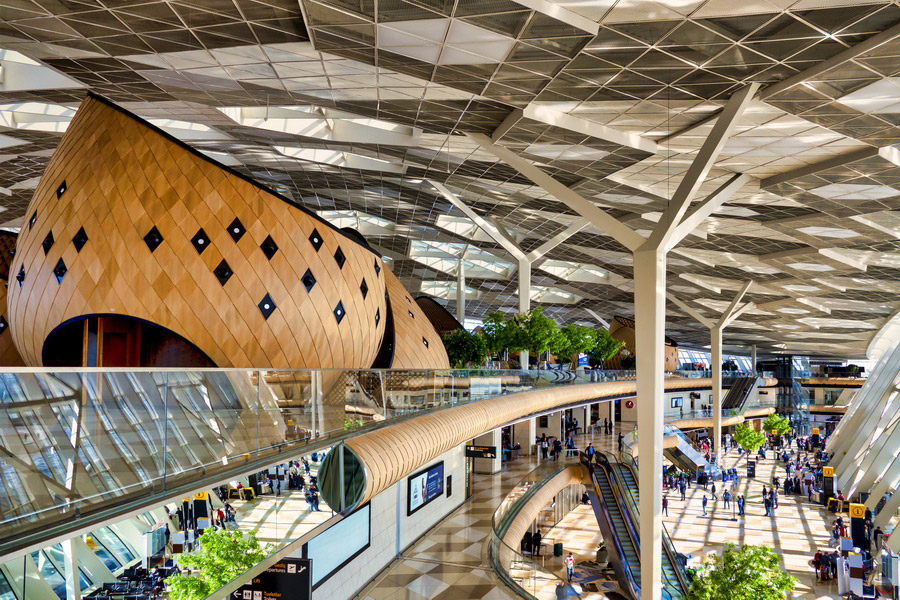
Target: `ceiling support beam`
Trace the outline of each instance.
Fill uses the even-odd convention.
[[[661,578],[662,528],[661,520],[662,482],[663,401],[666,265],[668,251],[678,243],[677,228],[684,220],[693,199],[758,87],[755,82],[736,92],[729,101],[713,128],[708,140],[702,146],[670,202],[669,208],[647,238],[511,150],[498,145],[484,134],[467,134],[469,138],[579,214],[632,252],[634,269],[634,297],[636,332],[637,397],[641,405],[638,415],[638,448],[643,461],[639,473],[640,511],[643,516],[640,523],[641,552],[640,557],[643,600],[661,600],[663,591]],[[699,217],[714,210],[718,201],[725,202],[725,191],[720,188],[719,193],[704,201],[690,220],[699,222]]]
[[[759,83],[752,83],[735,93],[729,100],[682,179],[660,221],[649,238],[652,245],[670,247],[677,244],[677,240],[669,246],[676,228],[682,221],[683,217],[722,149],[730,138],[738,121],[758,88]]]
[[[597,320],[600,325],[607,329],[610,327],[610,323],[601,317],[592,309],[586,308],[585,310],[592,316]]]
[[[675,229],[673,234],[666,246],[670,250],[693,231],[715,211],[731,198],[735,192],[752,179],[746,174],[736,173],[712,193],[694,207],[689,214],[684,217]]]
[[[703,315],[692,307],[670,293],[666,297],[710,330],[711,363],[713,384],[714,438],[715,463],[720,464],[721,458],[722,432],[722,360],[723,332],[725,328],[746,311],[754,307],[754,303],[748,302],[738,309],[737,307],[753,283],[752,279],[745,282],[735,295],[729,305],[715,321]]]

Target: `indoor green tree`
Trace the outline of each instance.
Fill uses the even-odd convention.
[[[593,348],[596,343],[596,333],[593,328],[581,325],[571,323],[563,326],[552,339],[548,350],[557,357],[560,361],[570,359],[573,361],[573,365],[578,366],[575,362],[579,354],[587,352]]]
[[[781,568],[779,556],[773,549],[766,546],[737,546],[728,542],[721,555],[713,554],[705,563],[705,568],[692,582],[687,595],[687,600],[784,600],[795,587],[797,580]]]
[[[735,441],[747,454],[748,461],[751,454],[757,452],[766,442],[766,436],[762,433],[757,431],[752,427],[746,423],[742,423],[735,426],[732,434]]]
[[[791,425],[789,419],[780,416],[776,414],[771,414],[763,422],[762,428],[765,433],[771,433],[774,431],[779,435],[784,435],[791,432]]]
[[[483,319],[482,328],[488,354],[491,356],[497,356],[509,347],[510,329],[510,324],[505,314],[501,312],[494,312],[489,314]]]
[[[443,341],[451,367],[460,368],[468,364],[477,366],[483,365],[487,356],[487,343],[484,336],[469,332],[461,328],[442,336]]]
[[[604,362],[611,359],[616,356],[624,345],[624,343],[614,338],[606,329],[599,328],[595,330],[595,341],[594,345],[588,352],[591,358],[599,362]]]
[[[200,600],[257,564],[263,560],[271,551],[270,544],[263,548],[253,532],[244,534],[241,530],[221,530],[206,529],[199,538],[200,548],[197,552],[180,555],[178,563],[180,567],[188,567],[197,571],[193,575],[174,575],[165,579],[171,600]]]
[[[539,306],[529,311],[526,315],[516,317],[522,336],[521,344],[518,349],[528,350],[536,358],[543,352],[548,350],[557,332],[557,326],[554,320],[543,314],[543,307]]]

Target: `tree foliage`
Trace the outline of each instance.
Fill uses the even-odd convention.
[[[442,336],[443,341],[451,366],[455,368],[463,367],[468,364],[475,365],[483,365],[488,353],[488,345],[485,336],[469,332],[461,328]]]
[[[636,367],[636,358],[633,354],[622,358],[621,363],[621,368],[625,370],[634,370]]]
[[[780,416],[776,414],[770,414],[764,421],[762,426],[764,433],[772,433],[773,429],[778,435],[784,435],[791,432],[791,425],[789,419]]]
[[[571,323],[560,328],[552,340],[549,349],[559,360],[573,359],[582,353],[586,353],[593,349],[596,344],[597,336],[597,331],[593,328],[577,324]]]
[[[505,350],[510,349],[510,344],[511,338],[509,321],[504,313],[500,312],[494,312],[487,315],[484,319],[482,325],[482,329],[487,348],[487,352],[491,355],[497,355]]]
[[[706,567],[692,582],[686,600],[784,600],[795,587],[797,580],[781,568],[778,554],[771,547],[746,545],[739,547],[730,543],[725,546],[721,555],[714,554],[705,563]]]
[[[747,452],[752,453],[757,451],[766,443],[766,436],[762,433],[757,431],[745,422],[734,427],[733,433],[733,437],[736,443]]]
[[[173,575],[166,579],[169,595],[172,600],[200,600],[257,564],[263,560],[270,552],[270,544],[263,548],[253,532],[246,534],[239,530],[221,530],[206,529],[199,538],[200,548],[197,552],[183,554],[179,559],[179,566],[195,569],[197,573],[190,575]]]
[[[588,351],[589,355],[594,359],[598,361],[604,361],[609,360],[616,356],[624,345],[624,343],[614,338],[606,329],[599,328],[595,330],[595,343],[592,349]]]
[[[531,310],[527,314],[514,317],[521,331],[522,340],[517,350],[527,350],[535,356],[548,350],[558,331],[555,321],[543,314],[543,307],[539,306]]]

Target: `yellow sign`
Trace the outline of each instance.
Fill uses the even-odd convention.
[[[834,475],[834,468],[832,467],[824,467],[823,470],[823,476],[826,477],[833,477]]]
[[[778,431],[776,429],[772,429],[774,430],[771,430],[772,435],[778,435]]]
[[[859,504],[851,503],[849,509],[850,514],[851,518],[859,518],[861,519],[865,517],[865,504]]]
[[[817,428],[813,428],[812,430],[812,434],[814,435],[818,435],[820,432],[821,431]]]
[[[205,501],[208,499],[208,492],[199,492],[201,493],[194,494],[193,498],[196,500]]]

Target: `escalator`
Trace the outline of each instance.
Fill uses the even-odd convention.
[[[699,472],[707,472],[710,466],[704,457],[687,439],[681,431],[673,427],[674,431],[671,435],[678,436],[677,445],[673,447],[664,449],[664,456],[674,465],[680,470],[688,473],[695,474]]]
[[[616,573],[620,588],[635,600],[639,600],[641,583],[640,562],[639,517],[637,487],[633,471],[620,463],[611,454],[597,453],[597,464],[589,466],[596,493],[590,495],[595,515],[609,550],[610,560]],[[667,534],[664,533],[662,568],[663,586],[663,597],[678,600],[684,597],[686,589],[682,574],[683,566],[679,562]]]
[[[737,377],[730,379],[730,387],[723,400],[722,406],[723,410],[734,410],[738,413],[742,413],[747,400],[757,381],[757,377]]]

